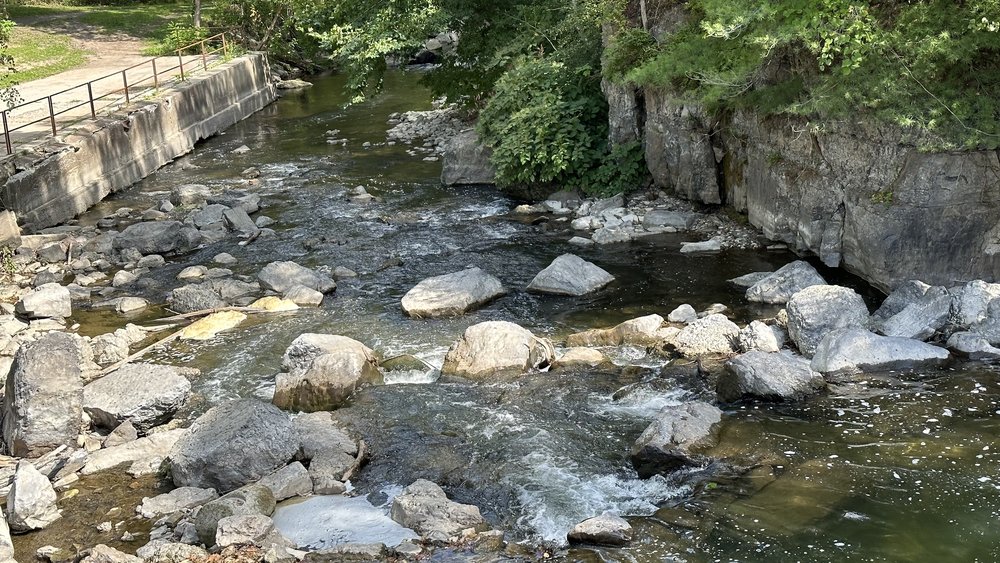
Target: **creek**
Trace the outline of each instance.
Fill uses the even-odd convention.
[[[512,382],[487,385],[440,378],[432,371],[399,377],[387,385],[364,389],[337,416],[362,431],[373,457],[353,486],[377,507],[417,477],[436,481],[457,501],[478,505],[492,524],[508,532],[508,538],[572,561],[994,561],[1000,559],[1000,472],[998,466],[1000,394],[995,367],[971,364],[929,373],[881,374],[838,380],[827,393],[800,404],[727,407],[720,443],[712,452],[750,471],[737,471],[728,463],[642,481],[627,461],[630,445],[661,408],[704,395],[703,383],[688,369],[637,348],[609,350],[622,370],[532,374]],[[230,239],[184,256],[149,275],[163,284],[147,296],[159,303],[182,267],[207,263],[220,251],[236,256],[235,273],[253,275],[272,260],[294,260],[308,267],[346,266],[360,275],[342,282],[321,308],[257,317],[207,343],[177,344],[146,359],[202,369],[187,417],[229,398],[270,395],[285,347],[304,332],[342,334],[362,341],[387,358],[407,352],[439,367],[448,347],[468,326],[486,320],[508,320],[560,342],[566,335],[691,303],[697,310],[722,302],[738,324],[775,314],[776,308],[751,304],[726,280],[749,272],[771,270],[797,258],[786,252],[738,251],[686,256],[678,251],[687,234],[665,234],[625,244],[582,248],[568,246],[569,231],[555,222],[534,222],[510,213],[516,203],[491,188],[443,188],[439,183],[440,164],[407,154],[407,146],[384,144],[390,113],[430,108],[429,97],[410,74],[392,73],[377,99],[345,109],[340,77],[318,78],[313,88],[286,97],[80,218],[91,223],[121,207],[152,206],[183,182],[237,187],[241,170],[253,165],[261,170],[262,213],[274,219],[278,236],[238,248]],[[413,320],[402,314],[398,300],[425,277],[456,271],[474,264],[499,277],[511,293],[479,311],[455,319]],[[522,288],[556,256],[570,251],[603,267],[618,278],[608,289],[583,298],[534,295]],[[609,510],[629,517],[635,531],[633,544],[623,549],[564,549],[565,534],[576,522]],[[83,334],[99,334],[124,323],[111,314],[79,314]],[[828,281],[857,288],[876,307],[880,296],[851,276],[821,268]],[[383,202],[363,205],[347,202],[346,193],[360,184]],[[346,146],[326,142],[331,135],[348,139]],[[245,143],[252,151],[237,155],[232,150]]]

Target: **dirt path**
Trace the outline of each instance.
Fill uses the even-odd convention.
[[[56,33],[70,37],[74,46],[87,53],[87,61],[84,65],[52,76],[20,84],[18,88],[23,103],[41,100],[11,111],[8,117],[8,128],[17,130],[10,134],[12,143],[16,145],[41,139],[51,134],[48,96],[53,96],[52,103],[54,113],[66,112],[56,116],[57,130],[89,117],[91,112],[87,87],[76,86],[111,75],[96,82],[91,87],[97,112],[112,110],[125,103],[125,80],[129,85],[130,99],[134,100],[153,92],[153,66],[151,62],[126,71],[124,79],[121,70],[149,61],[151,57],[141,54],[147,44],[144,40],[122,33],[110,34],[98,27],[80,22],[81,12],[16,19],[18,26],[44,33]],[[156,62],[158,84],[162,87],[179,75],[179,70],[168,70],[178,64],[177,57],[157,57]],[[185,56],[186,73],[191,71],[196,61],[200,69],[200,57]],[[6,153],[0,140],[0,156]],[[74,88],[67,92],[56,94],[70,88]]]

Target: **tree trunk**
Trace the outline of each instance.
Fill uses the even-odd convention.
[[[201,0],[194,0],[193,23],[194,28],[201,28]]]

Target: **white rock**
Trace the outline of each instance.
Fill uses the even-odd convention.
[[[479,268],[470,268],[465,270],[424,279],[405,294],[401,301],[402,308],[407,315],[417,318],[429,318],[461,315],[489,302],[507,293],[499,279]]]
[[[550,265],[537,274],[527,287],[529,291],[552,294],[577,296],[584,295],[599,290],[616,279],[605,270],[573,254],[563,254],[555,259]]]

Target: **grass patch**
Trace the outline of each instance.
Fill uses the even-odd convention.
[[[100,28],[108,33],[123,33],[135,37],[150,40],[159,41],[164,39],[167,31],[166,27],[169,23],[180,20],[191,20],[187,5],[175,3],[169,4],[157,4],[126,6],[111,6],[91,8],[85,8],[80,18],[82,23]]]
[[[82,65],[86,60],[87,53],[81,49],[74,47],[69,37],[19,27],[15,27],[12,36],[8,51],[14,58],[17,71],[13,73],[4,73],[0,81],[0,86],[26,82],[50,76]]]

